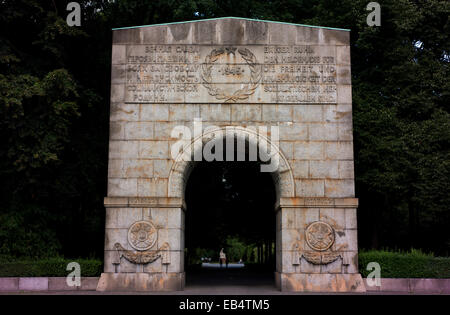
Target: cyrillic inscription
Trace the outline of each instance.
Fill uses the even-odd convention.
[[[187,45],[128,45],[127,49],[126,62],[126,82],[125,103],[236,103],[240,102],[251,103],[336,103],[337,70],[336,65],[335,48],[331,46],[229,46]]]

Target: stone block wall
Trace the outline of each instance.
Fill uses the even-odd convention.
[[[108,174],[108,196],[105,201],[107,214],[105,240],[105,273],[184,273],[184,189],[192,164],[175,160],[171,153],[172,146],[180,139],[170,136],[174,127],[182,125],[193,131],[194,118],[201,118],[203,126],[238,127],[279,126],[279,141],[273,142],[282,157],[281,167],[274,178],[278,187],[277,224],[277,272],[281,274],[357,274],[357,241],[353,151],[351,78],[349,32],[343,30],[231,18],[195,22],[130,28],[114,30],[112,52],[110,134]],[[156,251],[166,242],[170,248],[170,264],[163,264],[163,258],[147,265],[135,264],[122,258],[118,266],[115,244],[120,242],[125,250],[133,250],[127,239],[130,226],[140,220],[151,221],[157,234]],[[323,251],[339,254],[338,259],[328,264],[313,264],[305,260],[306,255],[311,260],[317,259],[322,251],[309,255],[307,251],[314,251],[305,240],[307,226],[316,221],[325,223],[310,232],[311,237],[330,227],[334,235],[332,246]]]

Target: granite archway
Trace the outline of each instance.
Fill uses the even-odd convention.
[[[353,150],[350,44],[350,30],[238,18],[220,18],[207,20],[114,29],[112,46],[110,128],[108,175],[108,192],[104,202],[106,210],[104,269],[97,290],[125,291],[180,290],[184,289],[184,195],[185,183],[193,164],[184,159],[197,138],[188,143],[185,152],[172,158],[170,150],[173,140],[170,131],[177,125],[189,125],[197,118],[222,130],[228,126],[238,139],[256,137],[242,126],[279,126],[279,144],[268,142],[280,159],[279,170],[273,173],[277,188],[277,262],[275,278],[278,289],[290,291],[336,292],[365,291],[358,269],[357,220],[356,215],[358,201],[355,197]]]
[[[249,128],[232,126],[228,126],[215,129],[210,129],[188,143],[176,157],[170,171],[168,183],[168,196],[173,197],[184,198],[185,186],[191,170],[195,163],[193,160],[195,150],[195,143],[200,140],[202,142],[211,140],[213,138],[219,140],[224,137],[234,137],[244,142],[248,142],[253,146],[258,147],[258,142],[263,141],[269,145],[271,154],[278,155],[279,165],[276,172],[272,172],[273,179],[276,187],[277,199],[284,197],[288,198],[295,196],[295,183],[291,168],[286,158],[278,146],[270,140],[267,136]],[[214,137],[218,132],[220,137]],[[203,150],[201,147],[196,150]]]

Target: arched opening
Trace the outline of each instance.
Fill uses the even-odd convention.
[[[294,197],[295,191],[292,170],[276,143],[272,143],[265,135],[246,128],[228,126],[223,128],[210,129],[185,145],[175,160],[169,176],[169,197],[181,198],[185,214],[183,225],[185,235],[182,245],[185,249],[185,255],[182,270],[186,271],[186,284],[210,284],[213,280],[218,284],[274,285],[274,271],[280,268],[280,247],[277,252],[276,244],[281,241],[280,216],[276,216],[281,197]],[[195,161],[195,154],[204,149],[205,144],[212,139],[223,142],[222,161]],[[218,270],[219,252],[222,247],[228,255],[229,269]],[[216,263],[215,268],[199,268],[202,262],[200,258],[210,258],[212,263]],[[231,138],[234,145],[234,157],[230,159],[227,143]],[[267,152],[271,158],[262,162],[260,154],[261,148]],[[251,149],[259,151],[257,159],[249,158]],[[267,167],[276,159],[276,168],[269,171]],[[235,264],[241,260],[247,268],[237,268]],[[240,160],[243,151],[245,156],[244,161]]]
[[[275,269],[275,258],[276,228],[275,211],[276,195],[275,184],[270,173],[260,171],[260,162],[216,162],[201,161],[195,165],[188,179],[185,194],[186,207],[185,236],[185,258],[186,280],[187,285],[215,284],[220,285],[230,285],[273,284],[273,276]],[[219,251],[223,248],[226,255],[227,263],[220,266]]]

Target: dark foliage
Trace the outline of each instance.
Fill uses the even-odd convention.
[[[81,277],[99,277],[103,269],[103,262],[97,259],[78,259],[72,260],[60,258],[46,258],[48,259],[24,260],[4,262],[0,261],[0,277],[66,277],[73,270],[67,271],[68,264],[74,261],[80,264]]]
[[[0,120],[0,174],[2,184],[0,214],[0,253],[15,256],[46,256],[58,253],[67,256],[102,256],[104,211],[102,200],[106,193],[111,38],[111,28],[226,16],[236,16],[352,29],[351,40],[356,180],[356,193],[360,199],[359,218],[360,247],[369,248],[394,247],[429,249],[440,255],[448,255],[450,244],[449,232],[450,176],[449,76],[450,28],[449,24],[450,2],[435,0],[393,0],[379,1],[382,9],[381,27],[370,27],[366,25],[367,1],[357,0],[252,0],[248,1],[226,0],[159,0],[81,1],[83,16],[81,27],[68,27],[65,21],[67,1],[7,0],[0,2]]]
[[[372,270],[367,270],[366,267],[370,262],[376,262],[380,264],[381,270],[381,278],[450,278],[450,258],[446,257],[435,257],[432,255],[426,255],[418,251],[404,252],[373,251],[359,253],[359,270],[363,277],[366,277]]]

